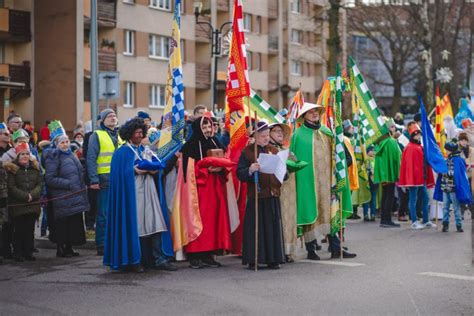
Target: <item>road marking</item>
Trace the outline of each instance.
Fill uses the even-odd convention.
[[[318,260],[311,260],[306,259],[299,261],[301,262],[312,263],[328,265],[344,266],[351,267],[363,266],[366,264],[351,262],[340,261],[336,261],[330,260],[332,261]]]
[[[474,281],[474,276],[459,275],[453,274],[442,273],[432,272],[422,272],[424,273],[419,273],[419,275],[431,276],[436,277],[446,278],[460,280],[470,281]]]

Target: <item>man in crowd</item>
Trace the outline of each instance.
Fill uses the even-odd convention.
[[[100,126],[90,137],[88,147],[86,160],[87,168],[90,184],[90,189],[94,190],[98,190],[98,201],[96,223],[96,240],[97,254],[102,256],[104,252],[104,241],[108,199],[109,184],[110,166],[113,154],[120,144],[117,125],[118,121],[115,112],[111,109],[105,109],[100,114]]]

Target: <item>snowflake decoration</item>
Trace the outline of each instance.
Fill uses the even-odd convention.
[[[436,70],[436,80],[442,83],[448,83],[452,80],[453,76],[453,73],[451,69],[447,67],[442,67]]]

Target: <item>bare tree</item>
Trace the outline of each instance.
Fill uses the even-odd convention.
[[[417,77],[420,70],[417,61],[419,43],[414,35],[413,22],[411,17],[402,5],[397,4],[393,4],[389,1],[375,5],[363,5],[358,1],[353,9],[349,10],[348,17],[348,26],[354,34],[359,34],[369,40],[371,46],[364,53],[363,58],[376,62],[380,60],[390,77],[385,79],[379,73],[366,75],[371,81],[378,85],[385,86],[393,88],[393,99],[390,111],[392,114],[399,111],[402,99],[402,87],[406,84],[412,83]]]

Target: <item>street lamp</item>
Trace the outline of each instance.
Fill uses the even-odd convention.
[[[222,33],[223,29],[226,25],[230,25],[232,24],[231,20],[222,24],[219,28],[214,28],[212,24],[207,21],[199,21],[199,16],[201,15],[202,7],[202,1],[194,1],[193,6],[194,10],[194,14],[196,18],[196,24],[207,25],[209,28],[211,39],[212,44],[211,49],[211,56],[213,59],[214,63],[213,84],[212,82],[213,91],[212,108],[215,113],[217,102],[217,76],[218,58],[221,54],[221,45]]]

